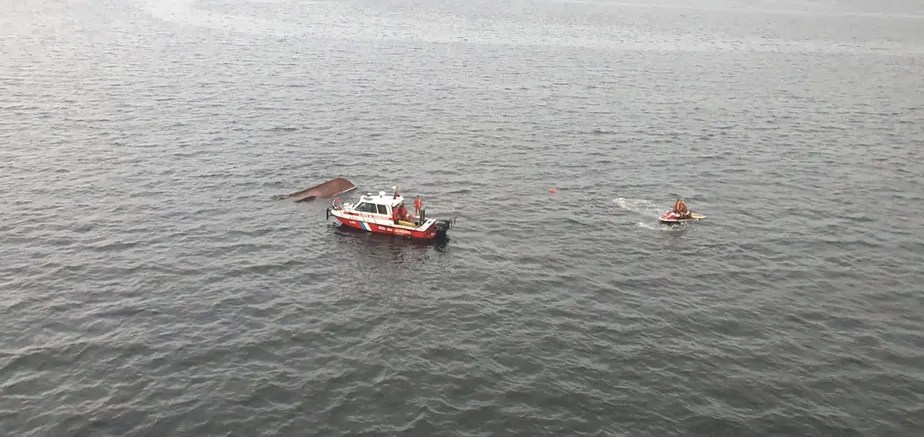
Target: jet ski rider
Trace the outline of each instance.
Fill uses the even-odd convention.
[[[677,199],[673,208],[673,212],[677,217],[681,219],[685,219],[690,218],[691,215],[685,203],[682,199]]]

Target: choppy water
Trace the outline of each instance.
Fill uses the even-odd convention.
[[[584,1],[115,1],[4,0],[0,10],[0,434],[13,436],[114,435],[578,435],[623,436],[716,435],[924,436],[924,169],[924,7],[916,2],[678,1],[671,3]],[[406,194],[423,194],[431,215],[457,216],[450,242],[443,247],[340,231],[325,224],[323,204],[294,204],[269,198],[343,174],[370,192],[398,184]],[[683,228],[661,228],[655,219],[679,195],[708,219]]]

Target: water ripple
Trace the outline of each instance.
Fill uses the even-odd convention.
[[[609,2],[298,2],[283,0],[218,3],[136,0],[116,5],[75,5],[60,1],[0,4],[0,39],[17,42],[0,48],[0,287],[0,392],[1,435],[483,435],[917,435],[924,426],[924,315],[919,289],[924,261],[920,119],[924,119],[921,9],[907,1],[880,7],[779,4],[778,11],[730,0],[698,6]],[[364,193],[398,185],[405,194],[423,194],[431,215],[458,217],[448,245],[433,245],[337,229],[324,222],[324,204],[270,200],[274,196],[338,176],[348,176]],[[656,217],[681,196],[708,219],[685,226],[660,226]]]

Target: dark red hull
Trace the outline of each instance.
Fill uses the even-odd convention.
[[[290,199],[296,202],[309,201],[318,198],[331,198],[350,191],[357,187],[351,182],[343,178],[336,178],[323,183],[288,195],[276,196],[277,199]]]

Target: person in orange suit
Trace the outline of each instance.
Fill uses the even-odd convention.
[[[690,217],[690,213],[686,204],[682,199],[677,199],[674,206],[673,211],[678,217],[684,219]]]

